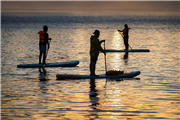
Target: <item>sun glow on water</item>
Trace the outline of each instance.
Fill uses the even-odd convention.
[[[102,120],[107,119],[176,119],[180,116],[178,112],[179,98],[179,33],[178,35],[179,16],[90,16],[30,16],[26,17],[12,16],[2,16],[1,61],[1,111],[2,119],[79,119],[98,119]],[[56,80],[56,74],[89,74],[89,64],[90,60],[89,53],[90,37],[95,29],[99,29],[101,33],[100,40],[105,39],[106,41],[105,45],[106,49],[124,49],[123,39],[117,30],[124,27],[123,26],[126,21],[131,28],[129,43],[133,49],[150,49],[150,53],[130,53],[126,55],[125,53],[107,53],[106,57],[108,70],[125,70],[125,72],[134,71],[141,71],[140,75],[132,79],[115,79],[90,80],[86,79],[80,80]],[[17,64],[26,63],[38,63],[38,57],[39,53],[38,46],[38,37],[37,32],[42,29],[43,24],[47,24],[49,28],[49,34],[52,39],[47,59],[48,62],[57,62],[73,60],[79,60],[80,64],[76,67],[64,68],[45,68],[48,73],[44,74],[35,68],[25,69],[17,68]],[[100,53],[97,63],[96,70],[96,74],[105,74],[104,54]]]

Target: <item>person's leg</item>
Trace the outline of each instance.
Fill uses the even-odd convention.
[[[97,57],[91,57],[90,68],[90,75],[92,76],[96,76],[95,71],[96,67]]]
[[[43,64],[46,64],[46,54],[47,53],[43,52]]]
[[[95,70],[96,62],[92,61],[91,61],[90,66],[90,74],[91,76],[95,76]]]
[[[125,49],[128,50],[129,46],[127,40],[125,44]]]
[[[124,37],[124,41],[125,49],[128,50],[129,46],[128,41],[128,37]]]
[[[41,64],[41,62],[42,52],[40,50],[39,59],[39,64]]]
[[[45,46],[44,44],[42,50],[43,48],[42,52],[43,50],[43,64],[46,64],[46,44]]]

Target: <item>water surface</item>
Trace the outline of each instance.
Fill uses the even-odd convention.
[[[19,119],[41,119],[45,120],[60,119],[91,119],[93,120],[102,119],[100,120],[109,119],[171,119],[175,120],[179,118],[179,51],[179,16],[171,15],[153,16],[129,16],[120,15],[116,16],[55,16],[2,16],[1,37],[1,113],[2,119],[14,120]],[[137,71],[141,71],[140,75],[133,79],[93,80],[86,79],[80,80],[63,80],[65,81],[56,80],[56,74],[89,74],[89,65],[90,61],[89,56],[90,37],[96,28],[101,31],[100,39],[106,39],[106,49],[124,49],[123,40],[117,29],[123,29],[125,22],[131,28],[129,34],[129,43],[132,48],[137,49],[150,49],[150,53],[129,53],[128,55],[124,53],[107,53],[107,70],[123,70],[126,72]],[[46,68],[46,75],[42,69],[32,68],[25,69],[17,68],[17,64],[38,63],[39,50],[38,39],[38,33],[46,23],[49,28],[48,34],[52,39],[48,53],[47,62],[61,62],[73,60],[79,60],[80,64],[76,67],[62,68]],[[105,68],[104,55],[100,53],[96,69],[96,74],[105,74]]]

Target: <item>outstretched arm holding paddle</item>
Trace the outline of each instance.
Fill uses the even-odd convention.
[[[46,25],[44,26],[43,27],[43,31],[40,31],[38,32],[39,36],[39,48],[40,52],[39,57],[39,64],[42,64],[41,60],[42,54],[43,56],[43,64],[47,64],[45,63],[46,59],[47,53],[48,50],[46,49],[48,44],[48,48],[49,50],[49,40],[51,40],[51,38],[49,38],[49,36],[47,32],[48,31],[48,27]]]

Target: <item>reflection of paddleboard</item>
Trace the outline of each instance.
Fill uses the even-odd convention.
[[[77,65],[78,63],[79,65],[79,61],[70,61],[68,62],[51,63],[47,63],[46,65],[40,64],[23,64],[17,65],[17,68],[34,68],[49,67],[72,67]]]
[[[118,50],[110,49],[106,49],[105,52],[150,52],[150,50],[148,49],[136,49],[122,50]]]
[[[117,78],[132,78],[140,74],[140,71],[134,71],[136,72],[125,73],[122,75],[110,76],[104,75],[100,75],[96,77],[91,76],[87,75],[80,75],[66,74],[58,74],[56,75],[57,79],[57,80],[72,79],[97,79],[110,78],[110,79]]]

